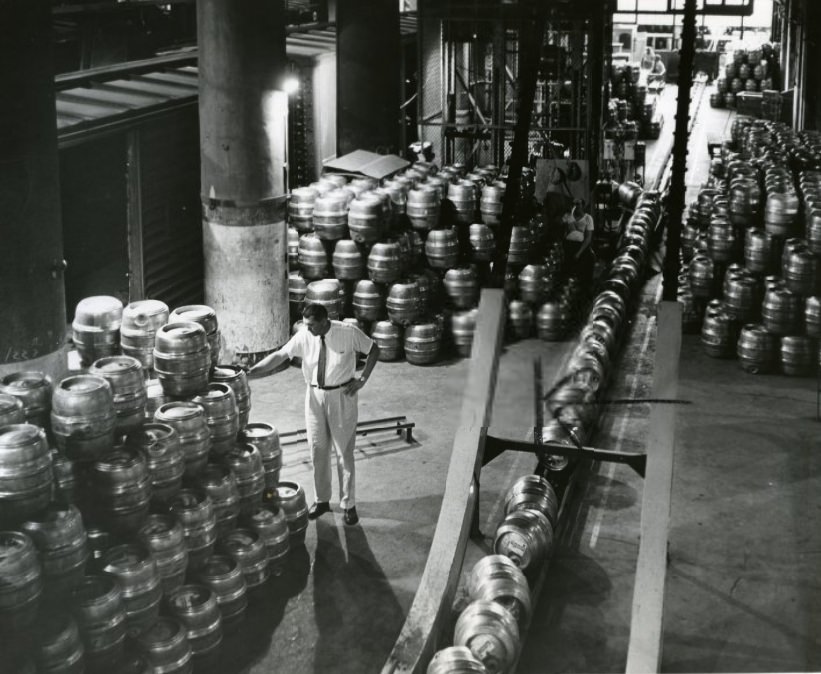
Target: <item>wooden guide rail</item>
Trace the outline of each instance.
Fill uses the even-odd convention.
[[[414,600],[396,643],[382,670],[382,674],[422,673],[436,650],[450,644],[445,630],[452,625],[451,612],[478,501],[478,475],[483,464],[506,449],[533,451],[534,442],[508,430],[497,435],[487,428],[500,354],[504,307],[502,290],[483,290],[467,381],[441,508],[427,562]],[[631,626],[626,672],[658,672],[661,660],[662,621],[672,483],[676,405],[658,404],[651,411],[648,445],[653,450],[647,455],[584,447],[548,447],[562,454],[577,454],[581,460],[562,499],[560,514],[568,507],[576,484],[594,459],[627,463],[643,476],[646,472],[640,529],[641,533],[632,605]],[[676,397],[681,339],[681,310],[677,302],[663,302],[658,305],[658,332],[652,398],[671,401]],[[549,566],[549,559],[532,589],[533,598],[537,599]],[[561,515],[556,538],[568,535],[566,518]],[[538,371],[536,385],[541,385]]]
[[[383,674],[406,672],[422,673],[433,654],[444,642],[443,628],[447,624],[458,584],[478,495],[477,476],[481,469],[485,433],[490,415],[502,342],[505,310],[503,291],[499,289],[483,289],[481,296],[466,385],[440,512],[425,568],[408,615],[392,651],[382,670]]]
[[[650,416],[647,444],[649,448],[641,509],[640,542],[634,586],[626,672],[637,674],[660,671],[663,630],[663,610],[673,473],[673,460],[675,443],[676,405],[653,405]],[[676,302],[665,301],[658,304],[657,336],[652,397],[656,399],[673,399],[677,395],[681,341],[681,306]]]

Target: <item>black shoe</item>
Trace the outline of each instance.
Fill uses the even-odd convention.
[[[357,524],[359,520],[357,512],[355,507],[344,510],[344,520],[345,524],[349,525],[353,525]]]
[[[326,513],[330,512],[331,510],[329,502],[321,502],[317,501],[309,508],[308,513],[308,518],[312,520],[317,518]]]

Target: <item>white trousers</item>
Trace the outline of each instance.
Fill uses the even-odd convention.
[[[358,414],[358,394],[346,395],[341,388],[329,390],[322,390],[309,386],[306,391],[305,414],[307,437],[313,465],[314,486],[316,501],[329,502],[332,494],[331,448],[336,455],[340,495],[340,505],[344,510],[355,506],[355,475],[354,452]]]

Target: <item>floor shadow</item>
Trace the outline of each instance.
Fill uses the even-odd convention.
[[[249,603],[244,621],[232,632],[225,635],[218,659],[214,664],[214,671],[223,674],[244,672],[249,667],[269,652],[273,633],[282,621],[288,601],[297,596],[306,588],[311,566],[309,554],[304,544],[300,544],[291,549],[279,575],[272,575],[266,583],[249,594]]]
[[[318,636],[315,652],[314,671],[323,674],[328,672],[357,674],[378,671],[384,663],[404,620],[404,614],[387,578],[373,554],[362,526],[344,526],[344,547],[339,536],[339,529],[332,523],[319,520],[317,524],[317,541],[313,577],[314,607]]]

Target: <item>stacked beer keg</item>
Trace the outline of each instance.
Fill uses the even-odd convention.
[[[362,328],[380,347],[380,360],[390,361],[404,358],[413,365],[435,363],[451,343],[458,356],[470,355],[480,288],[486,282],[495,250],[494,230],[500,222],[505,185],[496,166],[482,166],[467,174],[464,166],[445,166],[439,171],[434,164],[419,162],[378,186],[375,180],[364,178],[347,179],[337,174],[326,175],[309,187],[293,190],[289,211],[289,241],[298,240],[296,257],[289,257],[289,304],[292,322],[297,323],[306,304],[323,304],[332,319],[344,319]],[[510,262],[520,271],[533,257],[533,235],[531,222],[515,227],[510,249]],[[525,168],[520,184],[524,199],[531,200],[536,183],[532,170]]]
[[[682,269],[679,299],[684,308],[685,330],[700,332],[705,352],[712,357],[728,358],[737,357],[743,369],[751,374],[780,372],[791,376],[812,376],[817,372],[819,356],[817,340],[821,335],[816,319],[819,305],[819,257],[821,253],[821,146],[817,132],[796,133],[784,125],[738,116],[731,127],[732,140],[724,144],[719,155],[712,160],[710,181],[699,193],[698,202],[690,206],[687,228],[696,233],[688,235],[682,250]]]
[[[577,460],[553,453],[549,448],[540,451],[536,473],[519,478],[509,489],[504,500],[504,512],[495,532],[492,553],[481,558],[467,575],[463,595],[457,601],[453,644],[436,652],[428,665],[427,674],[450,672],[514,671],[524,637],[532,614],[533,588],[547,567],[560,517],[560,506]],[[660,200],[656,194],[639,195],[634,213],[628,225],[629,234],[618,249],[601,291],[595,298],[574,350],[545,399],[547,423],[541,430],[541,442],[575,447],[587,443],[595,431],[600,411],[599,398],[604,393],[611,361],[618,351],[627,330],[628,314],[641,286],[650,237],[661,216]]]
[[[710,107],[737,109],[740,114],[752,114],[760,112],[760,100],[754,109],[746,109],[743,96],[738,98],[742,92],[754,93],[777,94],[780,99],[779,87],[780,71],[778,52],[769,44],[765,44],[752,50],[738,49],[734,50],[731,60],[725,65],[723,75],[716,80],[716,90],[710,97]]]
[[[205,305],[190,305],[170,311],[163,303],[149,299],[123,307],[116,299],[103,296],[80,301],[73,325],[76,345],[84,368],[55,383],[41,373],[21,370],[0,380],[0,558],[0,636],[14,660],[38,662],[47,671],[132,671],[128,641],[153,671],[181,672],[213,660],[225,630],[241,621],[253,590],[281,572],[290,549],[302,544],[307,523],[304,492],[298,483],[280,483],[281,451],[276,428],[271,423],[249,422],[252,398],[243,368],[219,364],[220,335],[216,313]]]
[[[663,123],[663,119],[658,108],[658,96],[656,92],[649,91],[646,82],[641,81],[638,64],[621,64],[613,63],[608,84],[610,91],[608,106],[608,121],[605,131],[605,138],[618,138],[629,141],[638,139],[658,139]]]

